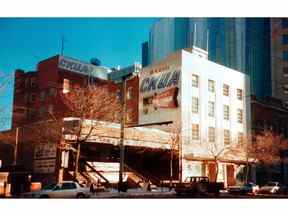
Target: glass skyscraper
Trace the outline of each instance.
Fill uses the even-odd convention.
[[[171,53],[184,48],[190,48],[194,45],[208,51],[210,60],[226,66],[240,71],[249,75],[251,82],[251,93],[259,97],[271,96],[271,63],[270,40],[270,18],[164,18],[156,21],[150,30],[149,41],[146,45],[146,52],[142,51],[145,55],[143,66],[154,63],[162,59]]]

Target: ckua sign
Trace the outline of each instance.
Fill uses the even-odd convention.
[[[173,115],[177,107],[179,106],[178,101],[178,94],[179,92],[178,85],[180,77],[180,69],[176,68],[170,68],[168,65],[161,70],[157,68],[147,71],[143,71],[140,76],[139,95],[139,116],[140,124],[147,124],[159,122],[166,121]]]

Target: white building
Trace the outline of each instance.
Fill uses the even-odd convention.
[[[182,50],[153,65],[143,68],[139,75],[139,125],[157,125],[172,122],[179,126],[180,131],[180,154],[182,159],[179,163],[181,172],[182,179],[191,176],[207,175],[214,179],[216,167],[212,160],[217,154],[218,166],[218,181],[224,181],[227,186],[235,183],[236,175],[241,165],[245,163],[246,159],[246,139],[250,133],[250,96],[249,77],[240,72],[209,61],[207,52],[195,47],[191,50]]]

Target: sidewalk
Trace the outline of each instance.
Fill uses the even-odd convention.
[[[110,189],[109,191],[105,192],[99,192],[91,196],[90,198],[171,198],[176,196],[176,194],[174,190],[170,191],[169,190],[168,188],[161,188],[154,191],[146,191],[139,189],[128,189],[128,191],[126,192],[120,192],[120,193],[115,189]]]

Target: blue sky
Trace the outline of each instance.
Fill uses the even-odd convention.
[[[149,30],[155,19],[153,18],[0,18],[0,83],[5,75],[14,72],[15,69],[20,68],[26,70],[35,70],[37,63],[41,60],[60,53],[61,47],[61,37],[64,36],[66,40],[65,44],[64,55],[79,59],[85,61],[89,61],[91,57],[96,57],[101,60],[103,66],[114,67],[118,65],[124,67],[136,62],[141,62],[141,43],[149,39]],[[0,92],[0,107],[5,107],[5,112],[0,113],[0,118],[4,116],[6,120],[5,128],[10,127],[9,114],[12,108],[13,92],[13,78],[6,89]]]

